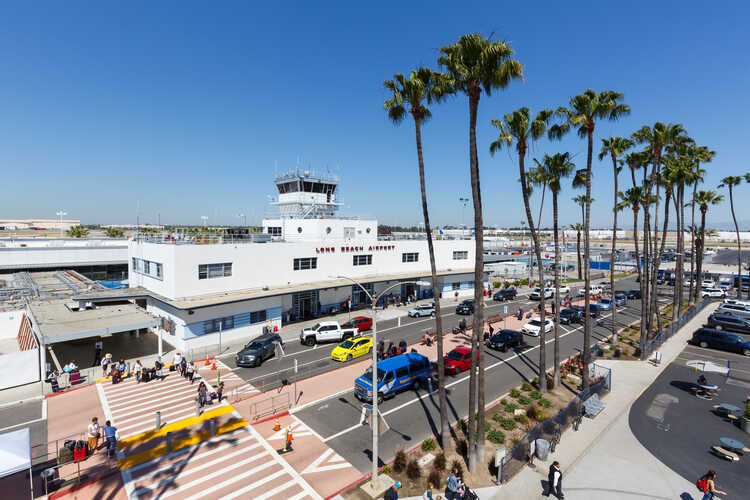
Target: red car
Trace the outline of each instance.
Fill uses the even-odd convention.
[[[353,318],[348,322],[343,325],[342,324],[342,328],[357,328],[359,332],[369,331],[372,328],[373,322],[371,318],[362,316],[358,316]]]
[[[455,375],[460,372],[468,370],[471,364],[471,349],[466,347],[457,347],[448,353],[444,358],[445,369],[446,373]]]

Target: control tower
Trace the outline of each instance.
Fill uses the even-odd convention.
[[[278,191],[278,201],[272,201],[271,205],[278,206],[281,218],[310,219],[333,218],[342,203],[336,202],[336,192],[338,185],[338,179],[334,177],[311,176],[310,171],[301,171],[297,170],[279,176],[274,180]]]

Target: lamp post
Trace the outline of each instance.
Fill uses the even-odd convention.
[[[466,207],[468,202],[470,201],[469,199],[464,197],[460,197],[459,200],[462,204],[462,221],[461,219],[462,227],[462,239],[463,239],[465,235],[464,233],[466,228],[464,220],[465,220],[464,216]]]
[[[204,228],[206,227],[206,223],[208,219],[208,216],[204,216],[206,215],[202,216],[201,215],[202,223]]]
[[[243,220],[243,227],[247,227],[246,215],[244,213],[241,213],[237,214],[238,219],[239,218],[242,218]]]
[[[378,483],[378,440],[379,436],[378,429],[379,424],[378,417],[377,359],[377,331],[376,308],[377,301],[387,292],[399,285],[412,283],[421,286],[429,286],[431,283],[424,281],[410,281],[398,282],[388,287],[373,297],[363,285],[354,279],[344,276],[329,276],[329,278],[345,279],[360,287],[371,301],[371,307],[373,318],[372,338],[373,342],[372,357],[372,418],[371,422],[372,426],[372,476],[371,483],[374,489]]]
[[[68,214],[63,210],[60,210],[56,212],[56,214],[60,220],[60,237],[64,236],[63,235],[63,232],[62,217]]]

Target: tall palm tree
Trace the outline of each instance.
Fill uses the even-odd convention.
[[[515,144],[518,161],[524,204],[529,227],[532,237],[539,275],[540,288],[542,292],[540,296],[540,319],[541,325],[539,335],[540,348],[539,355],[539,383],[541,392],[546,392],[547,388],[546,379],[545,317],[544,268],[542,264],[540,238],[531,211],[529,200],[530,189],[528,176],[525,167],[525,156],[530,145],[544,135],[547,129],[547,125],[553,113],[551,110],[542,110],[532,119],[530,110],[524,107],[504,116],[502,120],[493,119],[492,124],[500,130],[498,137],[490,146],[490,151],[492,155],[505,147],[510,148]],[[548,179],[544,171],[544,167],[541,167],[537,176],[533,177],[540,183],[546,184]]]
[[[738,289],[738,298],[741,294],[742,259],[741,252],[742,252],[740,236],[737,221],[733,204],[733,188],[742,182],[742,177],[738,176],[728,176],[723,178],[718,187],[719,188],[727,187],[729,192],[730,207],[735,227],[737,242],[738,279],[740,286]]]
[[[581,210],[581,223],[575,225],[580,227],[577,232],[578,274],[578,279],[583,280],[583,272],[581,252],[581,233],[584,229],[586,197],[584,194],[573,197],[572,200],[580,206]],[[581,171],[579,170],[576,174],[573,181],[573,188],[577,188],[582,186],[585,187],[585,180],[580,180],[586,177],[579,175]]]
[[[576,128],[579,138],[587,138],[586,195],[586,201],[584,231],[584,258],[585,270],[584,274],[585,300],[584,344],[583,349],[583,389],[589,388],[589,365],[591,342],[590,307],[590,240],[589,236],[590,228],[590,211],[592,166],[593,156],[593,135],[597,120],[605,120],[614,121],[623,116],[630,114],[630,107],[620,102],[623,98],[623,94],[612,91],[597,92],[589,88],[583,93],[570,98],[569,108],[558,108],[557,115],[565,119],[564,123],[550,127],[550,137],[559,139],[569,132],[571,128]]]
[[[681,315],[683,298],[684,268],[684,185],[690,180],[692,165],[687,153],[690,148],[678,146],[679,147],[671,147],[669,152],[664,159],[665,173],[674,189],[672,194],[675,208],[677,235],[677,254],[675,270],[675,281],[673,297],[673,321]]]
[[[691,148],[690,153],[694,160],[695,166],[692,177],[693,194],[692,199],[696,197],[698,184],[703,182],[703,176],[707,172],[701,168],[701,163],[705,164],[711,161],[715,157],[716,153],[703,146]],[[693,304],[697,299],[694,270],[695,270],[695,255],[696,257],[695,239],[695,204],[691,203],[691,258],[690,281],[689,295],[690,303]],[[741,288],[738,284],[738,297]]]
[[[582,269],[581,246],[581,233],[584,227],[582,223],[576,223],[569,226],[571,230],[576,231],[577,241],[577,257],[578,279],[581,280],[582,278]]]
[[[613,219],[612,247],[610,261],[610,281],[612,289],[613,297],[616,290],[615,283],[615,266],[617,231],[617,226],[618,182],[619,173],[622,169],[622,165],[619,158],[629,149],[633,146],[632,140],[619,137],[611,137],[607,139],[602,139],[602,148],[599,157],[600,161],[608,156],[611,158],[613,166],[614,186]],[[616,306],[613,299],[612,316],[612,333],[613,341],[617,340]]]
[[[559,352],[560,297],[560,255],[558,221],[558,196],[561,189],[561,179],[570,176],[575,166],[570,157],[570,153],[557,153],[553,156],[545,155],[542,163],[535,159],[534,160],[552,194],[553,204],[553,232],[555,252],[554,263],[554,278],[555,282],[554,307],[555,320],[554,329],[554,359],[553,363],[554,369],[554,387],[560,386],[559,367],[560,363]]]
[[[425,234],[427,239],[433,290],[437,296],[438,283],[433,242],[426,193],[421,131],[422,124],[431,118],[431,111],[426,105],[440,99],[443,95],[445,79],[428,68],[422,67],[411,72],[408,79],[402,74],[394,74],[394,79],[385,81],[383,85],[391,94],[390,98],[385,102],[384,107],[390,119],[398,126],[409,113],[414,120],[418,165],[418,169]],[[440,301],[436,296],[435,305],[435,325],[437,336],[437,353],[440,423],[439,438],[444,449],[449,443],[449,425],[445,384],[445,374],[442,318],[440,308]]]
[[[478,106],[483,91],[489,96],[495,89],[504,89],[515,79],[523,77],[523,66],[513,58],[513,49],[505,42],[488,40],[478,33],[462,35],[455,44],[442,47],[438,63],[445,68],[452,82],[452,91],[463,93],[468,97],[469,107],[469,161],[474,213],[475,243],[475,262],[474,287],[475,309],[472,328],[472,352],[477,352],[479,358],[472,356],[470,379],[469,412],[469,470],[476,473],[479,457],[484,458],[485,433],[484,428],[484,350],[479,338],[483,330],[483,279],[484,275],[483,262],[483,221],[476,137],[476,129]],[[479,415],[475,423],[475,412]]]
[[[87,237],[89,232],[88,229],[80,225],[70,227],[66,232],[67,235],[74,238],[83,238]]]
[[[702,266],[705,247],[706,227],[705,229],[706,215],[710,205],[717,205],[723,201],[723,195],[720,195],[710,190],[701,190],[696,193],[695,198],[691,201],[698,206],[701,214],[701,225],[696,238],[696,272],[697,276],[696,285],[697,290],[696,297],[701,295]]]

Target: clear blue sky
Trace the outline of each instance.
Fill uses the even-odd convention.
[[[588,88],[621,91],[634,113],[617,124],[599,124],[596,138],[626,134],[655,121],[682,123],[697,142],[719,153],[708,169],[706,187],[714,189],[722,176],[750,171],[745,151],[748,143],[750,12],[747,2],[526,2],[246,2],[130,2],[4,2],[0,35],[0,167],[3,173],[0,218],[52,217],[60,207],[85,223],[134,223],[138,206],[142,222],[200,223],[204,214],[215,224],[234,224],[240,211],[258,223],[267,207],[267,194],[274,194],[273,173],[294,167],[299,156],[304,167],[339,174],[347,214],[377,217],[383,223],[411,225],[421,220],[413,126],[409,121],[395,128],[384,114],[382,81],[420,65],[434,65],[440,48],[467,32],[478,31],[511,42],[526,77],[480,103],[478,139],[486,224],[518,225],[523,215],[516,160],[505,152],[492,158],[487,150],[496,133],[489,121],[524,105],[535,110],[567,104],[569,97]],[[462,95],[433,109],[434,119],[425,127],[423,138],[432,219],[439,224],[460,224],[462,212],[458,197],[471,195],[468,177],[468,104]],[[611,164],[595,161],[593,225],[611,225],[612,187]],[[540,141],[531,156],[569,150],[585,166],[585,143],[574,137],[561,142]],[[576,193],[568,186],[562,194],[562,223],[576,222],[579,212],[569,199]],[[738,217],[750,223],[750,185],[741,185],[737,199]],[[717,225],[731,221],[728,204],[710,211],[709,223]],[[546,203],[543,224],[551,224],[551,207]],[[622,186],[629,187],[628,176],[621,176]]]

